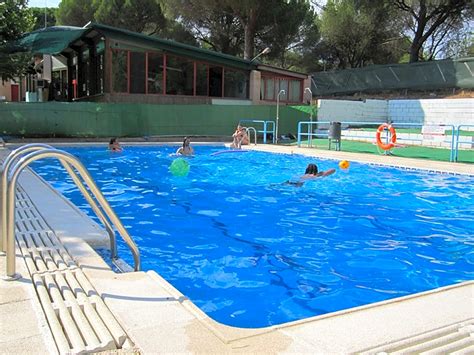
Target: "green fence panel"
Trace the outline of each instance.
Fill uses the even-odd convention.
[[[350,69],[331,72],[317,72],[312,74],[312,91],[314,95],[345,94],[359,92],[401,89],[424,90],[433,90],[445,88],[451,88],[474,89],[474,78],[472,74],[474,71],[474,58],[465,58],[454,60],[447,60],[413,63],[409,64],[375,65],[357,69]]]
[[[87,102],[75,103],[48,102],[44,103],[0,103],[0,134],[13,136],[36,137],[138,137],[172,135],[206,135],[229,136],[233,133],[238,122],[243,119],[270,120],[275,121],[276,111],[276,105],[162,105],[140,104],[112,104]],[[296,135],[298,121],[309,119],[309,113],[290,106],[280,106],[279,133],[292,133]]]

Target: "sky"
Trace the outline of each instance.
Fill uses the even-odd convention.
[[[62,0],[29,0],[28,2],[28,6],[31,7],[58,7],[58,6],[61,1]]]

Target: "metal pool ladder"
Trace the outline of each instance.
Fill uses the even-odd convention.
[[[58,159],[88,202],[92,209],[104,226],[109,236],[112,261],[114,262],[118,260],[114,226],[131,250],[134,260],[134,271],[140,271],[140,257],[138,248],[125,228],[82,163],[74,156],[66,152],[45,144],[28,144],[11,152],[4,161],[1,179],[1,201],[2,211],[1,216],[2,228],[1,251],[6,253],[7,269],[6,280],[15,280],[21,276],[16,274],[15,261],[15,214],[17,182],[20,174],[31,162],[46,158],[54,158]],[[17,158],[20,159],[13,165]]]

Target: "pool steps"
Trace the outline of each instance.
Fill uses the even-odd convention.
[[[73,353],[92,352],[125,348],[131,348],[133,344],[82,271],[77,265],[31,201],[20,187],[17,191],[17,214],[16,235],[19,248],[25,261],[58,349],[60,353]]]
[[[474,319],[471,319],[438,329],[423,334],[375,348],[366,351],[362,351],[361,354],[425,354],[472,354],[474,351]]]
[[[77,255],[79,248],[75,248],[71,238],[68,242],[61,235],[65,233],[58,226],[57,221],[52,221],[49,215],[44,219],[35,206],[44,201],[44,193],[36,187],[27,190],[27,196],[22,188],[17,189],[18,203],[22,205],[17,211],[17,238],[21,252],[32,274],[38,296],[44,299],[43,312],[61,325],[60,309],[64,317],[73,321],[67,325],[76,328],[85,346],[83,332],[75,322],[75,318],[89,321],[93,315],[82,310],[96,307],[112,316],[112,322],[119,320],[123,327],[119,327],[126,338],[121,349],[116,350],[110,349],[103,351],[115,354],[120,353],[139,352],[130,339],[138,340],[135,346],[143,347],[143,353],[156,349],[192,352],[202,352],[211,349],[215,352],[222,351],[227,352],[264,351],[272,354],[274,349],[280,352],[306,352],[310,349],[319,352],[347,352],[349,348],[344,348],[339,342],[346,343],[348,339],[339,338],[338,344],[323,340],[332,328],[333,333],[346,336],[350,333],[339,330],[340,326],[351,328],[351,336],[357,344],[362,328],[353,316],[362,311],[361,318],[377,320],[377,309],[416,302],[425,304],[434,297],[442,299],[438,303],[439,313],[446,313],[445,307],[456,309],[455,305],[447,302],[450,298],[443,299],[445,293],[454,293],[450,302],[457,300],[464,305],[469,294],[472,306],[474,283],[469,283],[463,286],[447,287],[440,291],[428,292],[422,296],[415,295],[377,305],[371,305],[319,317],[319,320],[304,320],[269,328],[265,331],[245,330],[220,325],[202,315],[193,314],[202,323],[208,322],[209,329],[216,326],[221,330],[212,332],[219,337],[222,342],[217,342],[207,335],[201,334],[201,346],[190,348],[178,341],[185,343],[192,339],[190,334],[183,333],[177,328],[179,311],[165,328],[174,332],[161,334],[161,330],[154,327],[155,333],[142,334],[153,325],[144,323],[139,328],[129,320],[136,321],[133,308],[123,306],[116,309],[122,296],[138,293],[137,287],[146,289],[148,298],[156,294],[154,288],[162,287],[161,295],[167,294],[173,309],[178,310],[178,304],[193,306],[187,298],[179,297],[180,293],[158,276],[150,273],[136,273],[117,275],[113,283],[106,283],[102,276],[102,265],[96,270],[89,265],[84,266],[84,255]],[[426,324],[426,332],[415,333],[394,331],[395,322],[391,319],[387,319],[387,331],[392,333],[391,342],[372,341],[371,344],[385,344],[377,347],[351,348],[359,353],[410,353],[417,349],[425,353],[472,353],[474,345],[472,309],[464,313],[470,319],[441,328],[439,323],[431,324],[433,314],[420,313],[412,314],[414,323],[420,323],[420,317]],[[277,348],[280,338],[276,332],[293,338],[294,345]],[[157,309],[147,309],[146,313],[161,315],[166,308],[159,307],[164,302],[158,302],[152,307]],[[90,352],[91,347],[75,348],[70,348],[66,353]],[[84,317],[72,312],[71,302],[75,302],[84,313]],[[336,327],[333,323],[341,317],[347,318]],[[107,293],[112,291],[118,298],[110,298]],[[411,321],[399,326],[411,328]],[[94,330],[97,340],[100,331]],[[99,318],[106,316],[96,311]],[[73,242],[84,244],[82,239]],[[107,306],[99,295],[105,298]],[[122,287],[114,286],[118,282]],[[337,335],[333,335],[333,340],[337,339]],[[84,237],[89,233],[83,231]],[[63,336],[69,341],[67,334]],[[50,190],[55,195],[59,194]],[[74,307],[76,313],[78,308]]]

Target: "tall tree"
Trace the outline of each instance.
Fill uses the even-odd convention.
[[[267,46],[271,48],[271,52],[266,56],[270,59],[274,59],[276,65],[287,68],[292,65],[292,57],[294,60],[295,55],[289,55],[290,52],[296,53],[308,51],[303,46],[313,46],[308,40],[308,36],[314,35],[316,27],[315,15],[307,1],[295,0],[281,1],[273,10],[267,26],[260,28],[256,35],[260,51]]]
[[[166,20],[162,12],[160,4],[153,0],[95,0],[97,8],[94,14],[94,19],[98,22],[116,27],[124,28],[136,32],[142,32],[148,34],[152,34],[159,33],[166,25]]]
[[[177,19],[184,27],[188,29],[201,44],[201,46],[232,55],[236,55],[240,54],[243,48],[243,38],[242,34],[243,30],[239,20],[232,14],[232,10],[224,5],[218,6],[216,0],[163,0],[162,4],[164,8],[166,16],[171,19]]]
[[[32,7],[30,9],[33,15],[35,23],[33,29],[34,30],[46,27],[56,26],[56,15],[55,17],[56,9],[54,8],[44,8]],[[46,14],[46,25],[45,22],[45,12]]]
[[[278,4],[279,1],[273,0],[261,0],[257,1],[253,0],[242,0],[238,1],[232,0],[221,0],[220,2],[231,8],[232,14],[238,18],[244,30],[244,59],[250,59],[254,57],[255,49],[255,38],[259,24],[265,24],[265,20],[268,20],[268,16],[275,8]]]
[[[11,55],[6,52],[6,46],[8,42],[19,38],[22,34],[31,30],[34,24],[34,20],[30,10],[27,7],[27,0],[3,0],[0,4],[0,75],[3,80],[13,79],[24,74],[28,64],[29,56],[27,55],[19,54]]]
[[[86,24],[94,19],[94,13],[97,7],[96,1],[88,0],[62,0],[57,10],[56,15],[58,25],[63,25],[83,27]]]
[[[161,0],[165,7],[167,15],[178,19],[195,34],[197,39],[201,41],[205,46],[230,54],[238,55],[243,53],[244,58],[249,59],[254,58],[256,49],[261,50],[268,46],[271,46],[271,58],[284,62],[285,53],[300,40],[301,29],[306,16],[310,10],[310,6],[308,0],[262,0],[258,1],[210,0]]]
[[[466,12],[470,11],[472,4],[467,0],[392,0],[395,6],[407,14],[408,24],[413,36],[410,49],[410,62],[416,62],[423,58],[424,45],[431,39],[434,46],[440,45],[436,37],[444,37],[450,32],[455,31],[457,25],[462,19]],[[435,48],[430,48],[431,53],[435,53]],[[428,59],[433,59],[435,55],[430,55]]]
[[[401,57],[404,46],[403,36],[401,36],[402,24],[394,10],[387,1],[374,2],[367,0],[329,0],[324,8],[321,17],[321,29],[322,41],[320,47],[321,59],[333,67],[341,69],[359,67],[369,64],[381,64],[396,61]]]

